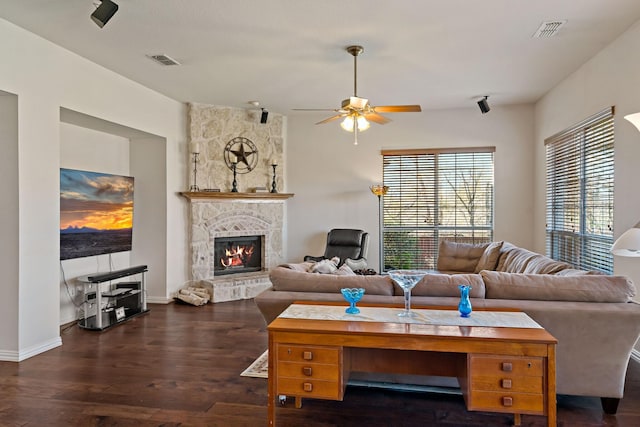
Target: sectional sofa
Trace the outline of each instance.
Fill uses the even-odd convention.
[[[558,339],[556,362],[557,393],[562,394],[600,397],[605,413],[615,413],[619,400],[623,395],[626,372],[632,350],[640,334],[640,305],[632,300],[636,293],[634,284],[625,277],[606,275],[574,269],[569,265],[506,242],[477,245],[441,242],[436,270],[426,276],[412,291],[412,306],[456,306],[459,300],[458,284],[470,284],[472,307],[489,309],[514,308],[522,310]],[[286,264],[270,270],[271,288],[258,295],[254,300],[268,325],[273,320],[294,301],[317,301],[344,302],[339,289],[345,287],[361,287],[366,290],[362,302],[403,304],[403,291],[386,275],[354,275],[343,269],[331,274],[308,273],[308,264]]]

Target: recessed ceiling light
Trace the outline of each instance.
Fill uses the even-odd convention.
[[[555,36],[562,26],[567,23],[567,20],[555,20],[553,21],[548,21],[542,22],[540,26],[537,30],[532,36],[534,38],[546,38],[550,37]]]

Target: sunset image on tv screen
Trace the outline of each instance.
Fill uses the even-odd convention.
[[[60,260],[132,250],[133,200],[134,177],[70,169],[60,169]]]

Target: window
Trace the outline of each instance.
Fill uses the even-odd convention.
[[[545,140],[546,156],[546,222],[546,244],[547,255],[557,260],[569,263],[578,269],[593,270],[611,274],[613,270],[613,259],[610,249],[613,239],[614,153],[614,107],[607,109],[568,129]]]
[[[415,150],[383,150],[383,182],[389,189],[383,200],[383,258],[385,269],[404,268],[435,269],[436,265],[439,242],[445,240],[469,243],[479,243],[493,241],[493,214],[494,210],[493,179],[493,147],[486,148]]]

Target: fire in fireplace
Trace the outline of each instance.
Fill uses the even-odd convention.
[[[262,271],[262,236],[257,235],[255,236],[222,237],[214,239],[214,275],[220,275],[242,273],[258,271]]]

